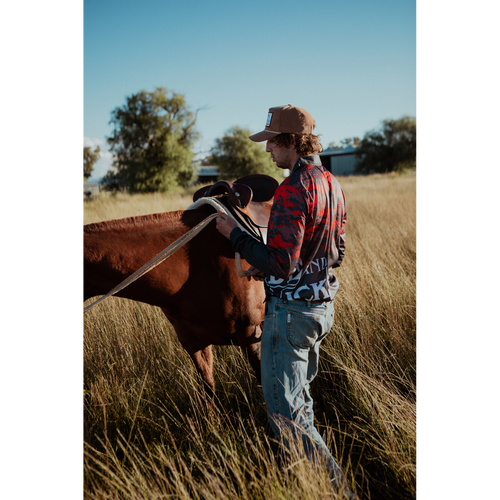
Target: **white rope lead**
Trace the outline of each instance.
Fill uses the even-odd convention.
[[[120,291],[160,264],[193,238],[195,236],[210,222],[219,215],[217,213],[212,214],[177,240],[163,250],[144,265],[109,292],[91,304],[84,308],[84,313],[86,312],[99,303]],[[241,263],[239,267],[241,271]]]

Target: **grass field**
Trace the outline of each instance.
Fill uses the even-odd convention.
[[[216,407],[207,410],[200,399],[195,370],[187,354],[183,351],[169,322],[157,308],[113,297],[86,313],[84,320],[84,379],[85,499],[308,499],[329,498],[328,477],[308,462],[298,446],[296,460],[289,468],[280,467],[278,447],[267,425],[261,389],[241,352],[233,347],[214,347],[214,373],[216,381]],[[333,329],[322,345],[320,371],[312,386],[317,426],[360,499],[408,499],[416,497],[416,175],[387,175],[340,178],[347,200],[347,244],[345,261],[336,271],[341,287],[335,302],[336,314]],[[169,195],[128,195],[104,196],[85,202],[85,223],[134,215],[183,209],[190,205],[192,192]]]

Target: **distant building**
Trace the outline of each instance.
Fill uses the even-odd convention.
[[[93,181],[89,181],[91,182],[84,182],[84,195],[88,197],[98,194],[100,191],[100,187],[98,183]]]
[[[217,166],[200,166],[198,169],[198,183],[204,183],[215,182],[218,180],[219,172]]]
[[[327,169],[334,175],[351,175],[356,174],[355,169],[359,159],[355,157],[356,148],[352,146],[349,146],[343,149],[331,149],[329,148],[319,154],[323,166]]]

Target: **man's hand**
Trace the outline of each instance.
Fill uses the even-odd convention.
[[[220,208],[217,212],[219,216],[216,219],[216,226],[220,233],[224,235],[229,240],[231,232],[234,228],[239,227],[235,220],[231,217],[227,216]]]

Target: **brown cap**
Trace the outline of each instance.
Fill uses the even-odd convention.
[[[248,137],[255,142],[260,142],[268,140],[282,133],[305,134],[303,135],[313,134],[315,126],[315,122],[310,113],[304,109],[289,104],[285,106],[274,107],[269,109],[265,130]]]

